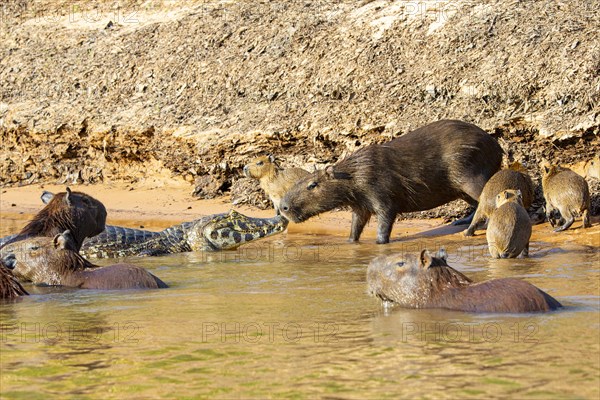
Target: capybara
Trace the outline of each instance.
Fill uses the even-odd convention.
[[[164,288],[168,287],[164,282],[144,269],[130,264],[123,263],[102,267],[92,264],[81,256],[76,249],[76,244],[68,230],[53,237],[33,237],[8,244],[0,250],[0,255],[4,264],[11,268],[16,277],[25,281],[30,281],[37,285],[57,285],[89,289],[123,289]]]
[[[547,162],[542,163],[542,187],[546,203],[546,215],[553,227],[560,225],[553,231],[558,232],[568,229],[573,223],[576,216],[581,216],[584,229],[591,226],[589,213],[590,207],[590,196],[588,183],[584,178],[569,169],[551,165]],[[560,214],[560,220],[556,221],[554,215],[557,210]]]
[[[101,202],[82,192],[71,191],[67,186],[66,191],[54,195],[45,191],[41,198],[47,204],[42,210],[38,212],[28,224],[20,231],[16,237],[8,241],[5,245],[31,237],[40,236],[52,237],[69,229],[75,242],[76,249],[79,250],[85,238],[94,236],[102,232],[105,228],[107,212],[104,206]]]
[[[353,212],[350,240],[357,241],[370,218],[374,213],[378,218],[377,243],[388,243],[393,223],[398,213],[427,210],[457,199],[463,199],[472,205],[476,204],[486,182],[500,167],[502,159],[502,149],[490,135],[475,125],[455,120],[442,120],[422,127],[383,144],[368,145],[334,165],[316,172],[298,182],[286,194],[281,204],[282,215],[295,222],[301,222],[313,216],[338,207],[349,206]]]
[[[488,218],[496,208],[496,196],[503,191],[509,189],[520,190],[522,194],[522,200],[524,208],[527,209],[531,206],[534,198],[534,186],[532,180],[526,173],[517,171],[512,169],[505,169],[494,174],[485,185],[479,199],[479,203],[471,224],[465,232],[465,236],[473,236],[478,226]]]
[[[520,190],[505,190],[496,195],[496,209],[492,213],[489,219],[486,235],[490,255],[494,258],[514,258],[520,255],[524,256],[528,256],[529,248],[529,242],[532,231],[529,215],[523,206],[522,195]]]
[[[28,294],[13,275],[9,268],[5,266],[4,262],[0,261],[0,299],[13,299],[21,296],[28,295]]]
[[[386,302],[396,303],[405,308],[439,308],[471,312],[508,313],[535,312],[554,310],[562,306],[556,299],[531,284],[521,280],[512,278],[495,279],[478,283],[472,283],[471,279],[449,266],[446,261],[447,257],[446,252],[442,250],[432,257],[426,249],[419,254],[398,254],[387,256],[380,256],[371,261],[367,273],[368,292]]]
[[[285,194],[296,182],[311,174],[307,171],[300,168],[293,168],[283,169],[279,167],[272,155],[258,157],[243,168],[244,173],[247,177],[259,180],[260,186],[271,200],[278,216],[280,213],[280,203]]]

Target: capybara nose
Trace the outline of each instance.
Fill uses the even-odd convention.
[[[10,269],[14,269],[16,265],[16,260],[17,262],[15,255],[11,253],[5,256],[2,261],[5,266]]]
[[[281,210],[285,211],[289,211],[289,206],[287,204],[283,203],[282,205],[281,203]]]

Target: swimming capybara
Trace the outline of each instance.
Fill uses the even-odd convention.
[[[353,212],[350,240],[357,241],[370,217],[375,214],[378,220],[377,243],[388,243],[393,223],[398,213],[427,210],[457,199],[463,199],[472,205],[476,204],[486,182],[500,167],[502,159],[502,149],[493,138],[477,126],[464,122],[452,120],[442,120],[425,126],[385,143],[366,146],[333,166],[316,172],[296,183],[285,196],[281,204],[281,213],[293,222],[301,222],[320,213],[344,206],[349,206]]]
[[[16,237],[8,241],[5,245],[31,237],[40,236],[52,237],[66,230],[71,230],[77,251],[79,250],[85,238],[94,236],[102,232],[105,228],[107,212],[104,206],[101,202],[82,192],[71,191],[67,186],[66,191],[54,195],[45,191],[41,198],[46,204],[20,232]]]
[[[560,225],[553,231],[558,232],[566,230],[573,224],[575,217],[581,215],[583,222],[583,228],[591,227],[589,212],[590,208],[590,196],[588,183],[584,178],[569,169],[550,165],[547,161],[542,164],[542,187],[546,203],[546,215],[552,226]],[[560,220],[556,221],[555,216],[557,210],[560,214]]]
[[[492,176],[486,184],[480,196],[476,212],[470,225],[463,235],[468,236],[473,236],[478,226],[488,218],[496,208],[496,196],[503,191],[509,189],[520,190],[522,194],[524,208],[527,209],[531,206],[534,198],[534,186],[532,180],[526,173],[511,169],[505,169],[498,172]]]
[[[505,190],[496,195],[496,209],[492,213],[489,219],[486,235],[490,255],[494,258],[514,258],[520,255],[528,257],[529,243],[532,231],[529,215],[523,206],[522,195],[520,190]]]
[[[244,173],[247,177],[259,180],[261,187],[273,203],[278,216],[280,213],[280,203],[285,194],[296,182],[311,174],[307,171],[300,168],[293,168],[283,169],[278,166],[275,159],[272,155],[258,157],[243,168]]]
[[[0,254],[3,263],[11,269],[16,277],[25,281],[30,281],[38,285],[57,285],[89,289],[121,289],[166,288],[167,286],[164,282],[144,269],[130,264],[121,263],[104,267],[99,267],[84,259],[77,251],[75,242],[68,230],[53,237],[34,237],[8,244],[0,250]]]
[[[28,294],[13,275],[9,268],[5,266],[4,262],[0,261],[0,299],[13,299],[21,296],[28,295]]]
[[[449,266],[446,261],[446,252],[442,250],[432,257],[426,249],[419,254],[397,254],[389,256],[380,256],[371,261],[367,273],[368,292],[386,302],[392,302],[406,308],[439,308],[471,312],[510,313],[548,311],[563,307],[556,299],[531,284],[521,280],[512,278],[495,279],[478,283],[472,283],[471,279]]]

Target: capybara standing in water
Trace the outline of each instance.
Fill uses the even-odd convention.
[[[558,232],[566,230],[573,224],[575,217],[581,215],[583,222],[583,227],[586,228],[591,226],[589,214],[590,206],[590,196],[588,184],[584,178],[567,168],[560,168],[544,162],[542,165],[542,187],[546,203],[546,215],[552,226],[561,225],[553,231]],[[555,210],[560,213],[560,220],[557,222],[554,217]]]
[[[142,268],[129,264],[122,263],[104,267],[99,267],[84,259],[76,249],[75,242],[68,230],[53,237],[33,237],[8,244],[0,250],[0,254],[3,263],[11,269],[17,278],[39,285],[57,285],[89,289],[124,289],[167,288],[166,284],[158,278]]]
[[[11,243],[31,237],[42,236],[51,237],[70,229],[77,250],[80,249],[85,238],[97,235],[105,229],[105,225],[107,213],[105,207],[101,202],[82,192],[73,192],[67,186],[66,191],[54,195],[45,191],[41,198],[47,205],[33,217],[31,221],[20,231],[18,235],[4,244]]]
[[[487,242],[490,255],[494,258],[514,258],[520,255],[524,256],[528,256],[529,248],[529,242],[532,231],[531,223],[527,212],[523,206],[521,190],[504,190],[496,196],[496,209],[490,216],[486,233]]]
[[[243,167],[244,174],[248,177],[259,180],[260,186],[271,200],[278,216],[280,213],[280,203],[285,194],[297,181],[311,174],[300,168],[293,168],[283,169],[278,166],[273,156],[269,155],[259,157]]]
[[[29,295],[25,290],[20,284],[14,276],[8,267],[0,259],[0,299],[12,299],[16,298],[20,296]]]
[[[502,159],[502,149],[493,138],[477,126],[464,122],[452,120],[442,120],[425,126],[385,143],[364,147],[335,165],[314,173],[298,182],[285,196],[281,204],[282,215],[295,222],[301,222],[313,216],[338,207],[349,206],[353,212],[350,240],[357,241],[360,237],[364,227],[374,213],[378,219],[377,243],[388,243],[393,223],[398,213],[427,210],[460,198],[472,205],[477,205],[477,201],[487,181],[500,167]]]
[[[506,313],[537,312],[553,310],[563,306],[556,299],[531,284],[521,280],[512,278],[495,279],[475,284],[467,277],[447,264],[447,254],[443,249],[432,257],[427,250],[423,250],[420,255],[406,254],[397,254],[389,256],[380,256],[371,261],[367,271],[368,292],[386,302],[396,303],[405,308],[440,308],[470,312]]]
[[[465,236],[473,236],[479,224],[485,221],[493,212],[496,208],[496,196],[503,191],[509,189],[516,190],[520,190],[522,194],[522,202],[525,209],[530,207],[534,198],[534,188],[532,180],[526,173],[517,171],[512,169],[505,169],[494,174],[485,185],[479,199],[479,203],[471,224],[465,232]]]

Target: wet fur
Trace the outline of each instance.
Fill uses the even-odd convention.
[[[491,215],[489,221],[486,233],[486,237],[490,254],[494,258],[514,258],[520,256],[528,256],[529,250],[529,243],[532,232],[531,222],[528,214],[523,205],[521,194],[520,190],[504,190],[495,197],[496,208]]]
[[[522,312],[536,312],[553,310],[563,306],[556,299],[534,286],[524,281],[511,278],[491,280],[474,284],[470,279],[447,264],[445,257],[431,256],[425,249],[419,257],[413,254],[376,257],[368,266],[367,279],[369,293],[385,301],[394,302],[405,308],[441,308],[471,312],[517,313]]]
[[[374,213],[378,219],[377,243],[388,243],[393,223],[398,213],[427,210],[457,199],[462,199],[475,206],[486,181],[501,167],[502,150],[496,141],[484,131],[474,125],[459,121],[445,120],[425,126],[386,143],[364,147],[332,167],[314,173],[310,176],[299,181],[285,196],[281,205],[283,215],[296,222],[301,222],[313,216],[345,205],[352,208],[353,218],[350,240],[356,241],[360,238],[363,228]]]
[[[43,236],[50,237],[61,233],[66,230],[70,231],[75,242],[77,250],[79,250],[85,238],[94,236],[102,232],[105,228],[107,212],[104,206],[101,202],[82,192],[72,192],[67,188],[68,192],[62,192],[54,195],[47,205],[33,217],[31,221],[22,229],[16,237],[9,241],[5,245],[31,237]]]
[[[20,284],[9,269],[0,261],[0,299],[13,299],[21,296],[28,295],[28,294],[25,290]]]

